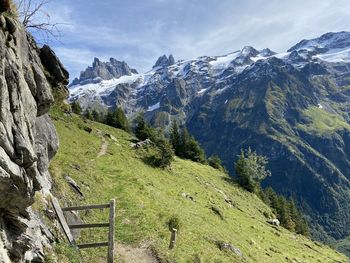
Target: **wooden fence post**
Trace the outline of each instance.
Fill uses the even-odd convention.
[[[71,246],[76,246],[75,240],[74,239],[72,235],[69,227],[67,223],[62,210],[57,199],[54,197],[52,197],[52,204],[57,216],[59,220],[59,222],[64,232],[64,233],[68,240]]]
[[[109,224],[109,237],[108,244],[109,242],[108,251],[108,263],[114,263],[114,250],[115,226],[115,200],[113,199],[111,200],[110,201],[110,205]]]
[[[171,237],[169,247],[169,249],[173,249],[175,246],[176,241],[177,229],[173,228],[171,233]]]
[[[115,199],[110,200],[110,204],[87,205],[83,206],[65,207],[61,208],[57,200],[53,196],[52,203],[58,218],[65,233],[67,238],[72,246],[74,246],[80,249],[93,248],[100,247],[104,247],[108,246],[107,263],[114,263],[114,257],[115,227]],[[64,216],[62,212],[82,210],[99,209],[106,209],[109,208],[109,223],[90,223],[74,224],[68,225]],[[70,230],[73,229],[99,228],[100,228],[109,227],[108,242],[89,243],[83,244],[76,244]]]

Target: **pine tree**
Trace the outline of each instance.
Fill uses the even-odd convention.
[[[260,182],[267,177],[271,175],[270,171],[266,169],[267,162],[267,158],[259,155],[252,151],[249,147],[248,150],[244,151],[242,150],[235,164],[235,171],[239,182],[242,187],[251,192],[257,192],[260,186]]]
[[[187,129],[188,128],[184,128],[181,133],[180,138],[179,156],[180,157],[187,159],[190,159],[188,153],[187,146],[189,143],[191,138],[189,133]]]
[[[135,136],[140,140],[144,140],[149,139],[153,141],[154,141],[156,137],[154,131],[146,122],[143,115],[139,115],[136,120]]]
[[[172,124],[170,136],[170,141],[174,150],[176,155],[179,156],[181,155],[181,136],[179,130],[179,128],[176,120]]]
[[[161,131],[159,131],[158,134],[154,140],[155,145],[157,149],[157,153],[152,156],[151,155],[150,161],[152,165],[157,167],[164,168],[165,168],[170,165],[174,154],[171,143],[166,139]]]
[[[99,122],[101,121],[100,115],[96,110],[92,110],[91,115],[92,113],[92,117],[94,121]]]
[[[78,101],[73,101],[71,104],[71,108],[73,113],[80,115],[81,115],[82,111],[81,105],[80,105]]]
[[[93,117],[91,111],[88,109],[87,109],[84,114],[84,117],[90,120],[93,120]]]
[[[278,198],[278,202],[277,213],[278,213],[277,217],[280,221],[281,225],[285,227],[287,229],[291,231],[294,231],[295,229],[295,224],[291,217],[290,209],[290,205],[288,200],[283,196],[279,196]]]
[[[290,202],[290,208],[292,220],[294,221],[295,225],[295,232],[302,235],[309,236],[309,228],[307,223],[301,212],[298,210],[293,199],[291,199]]]
[[[128,120],[122,108],[118,107],[114,113],[115,117],[115,127],[118,128],[122,129],[129,132],[130,130],[130,125]]]
[[[187,158],[191,160],[196,162],[205,163],[206,160],[204,151],[200,146],[198,142],[192,137],[191,137],[188,143],[185,147],[186,147],[186,154]]]
[[[110,126],[117,128],[122,129],[128,132],[130,132],[130,125],[128,120],[122,108],[119,107],[113,111],[108,111],[106,116],[105,119],[105,123]]]
[[[277,195],[275,191],[270,187],[269,187],[264,190],[261,190],[260,196],[262,196],[262,200],[271,207],[276,216],[280,221],[281,225],[291,231],[307,236],[309,235],[309,230],[308,225],[301,212],[297,208],[293,199],[288,200],[283,196]]]
[[[204,163],[205,161],[205,155],[204,151],[200,146],[198,142],[191,136],[186,128],[184,128],[181,134],[180,139],[180,143],[178,149],[178,156],[182,158],[189,159],[193,161],[198,162]]]
[[[105,117],[105,124],[110,125],[108,126],[114,127],[114,117],[113,112],[109,111],[108,111]]]

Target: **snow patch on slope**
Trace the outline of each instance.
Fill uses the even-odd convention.
[[[139,79],[143,79],[143,75],[139,74],[133,74],[129,76],[128,75],[120,77],[120,78],[108,80],[103,80],[99,83],[88,84],[84,85],[76,85],[69,88],[70,96],[72,97],[79,96],[85,93],[96,94],[96,95],[101,94],[101,95],[110,92],[112,88],[113,90],[118,84],[122,84],[133,83]]]
[[[203,88],[205,89],[202,89],[197,92],[198,94],[202,94],[208,90],[208,88]]]
[[[343,49],[334,49],[327,52],[323,54],[319,54],[314,56],[315,57],[325,61],[333,63],[342,62],[350,62],[350,48],[347,48]]]
[[[214,58],[216,59],[208,63],[213,67],[211,68],[219,70],[221,69],[225,69],[230,65],[233,60],[237,58],[240,54],[240,51],[238,51],[222,56],[218,56]]]
[[[156,110],[160,108],[160,102],[157,102],[157,103],[148,107],[147,111],[152,111]]]

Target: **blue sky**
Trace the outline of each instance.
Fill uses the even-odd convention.
[[[79,72],[91,64],[94,57],[98,57],[104,60],[110,57],[125,61],[140,72],[144,72],[150,69],[158,57],[163,54],[173,54],[176,60],[193,58],[203,55],[222,55],[240,49],[247,44],[259,49],[267,47],[277,52],[282,52],[303,39],[316,37],[330,31],[350,31],[350,0],[210,0],[52,0],[46,8],[51,17],[52,21],[64,23],[61,27],[62,35],[59,42],[55,41],[50,43],[53,48],[71,74],[71,79],[79,74]]]

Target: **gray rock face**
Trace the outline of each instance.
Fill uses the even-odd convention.
[[[14,262],[43,262],[43,250],[50,242],[49,231],[30,207],[33,203],[35,191],[41,190],[44,195],[50,193],[51,184],[48,169],[49,162],[56,152],[58,147],[58,139],[53,125],[47,113],[54,99],[52,93],[50,82],[62,87],[67,83],[68,74],[52,51],[46,45],[41,49],[37,47],[32,37],[26,33],[18,21],[8,16],[0,15],[1,26],[0,34],[0,166],[0,262],[6,262],[7,255]]]
[[[53,51],[49,46],[45,45],[40,49],[40,58],[44,67],[51,73],[53,78],[56,82],[61,83],[65,85],[68,85],[69,74],[65,68],[63,66]]]
[[[35,129],[36,134],[35,135],[36,140],[35,145],[36,154],[38,159],[37,162],[37,166],[40,176],[36,177],[37,182],[42,189],[42,191],[48,194],[51,187],[51,178],[48,172],[49,161],[53,158],[56,153],[58,149],[59,143],[57,134],[53,123],[48,114],[46,114],[36,118]]]
[[[80,84],[82,85],[90,83],[97,83],[103,80],[109,80],[114,78],[118,78],[122,76],[128,75],[137,74],[136,70],[129,67],[127,63],[123,61],[119,61],[111,57],[109,62],[102,62],[96,57],[93,62],[92,67],[88,67],[85,71],[82,71],[79,78],[74,79],[71,85],[72,86]]]
[[[173,55],[170,54],[168,58],[166,55],[164,55],[162,56],[158,58],[158,59],[153,67],[153,68],[160,67],[167,67],[175,64],[175,60],[173,56]]]

